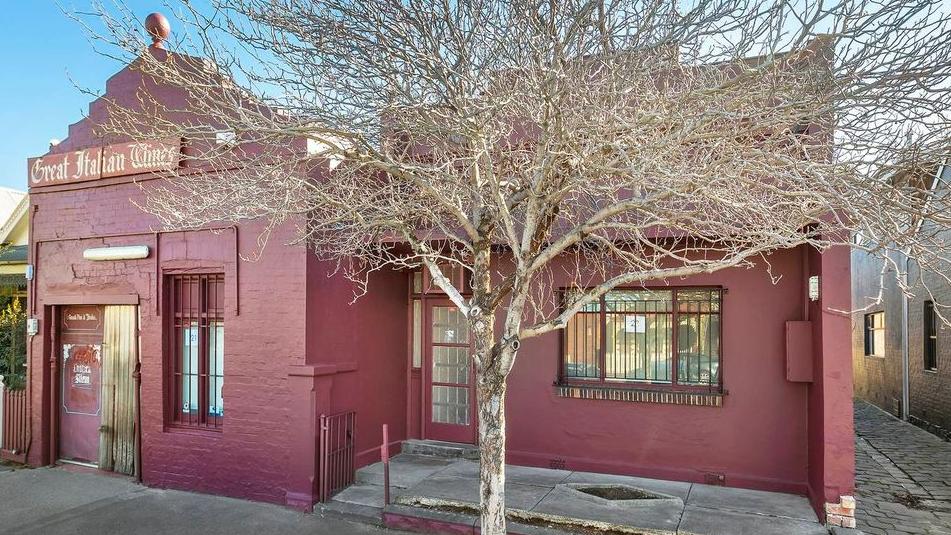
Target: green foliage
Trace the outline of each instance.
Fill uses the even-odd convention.
[[[26,313],[19,299],[13,298],[0,313],[0,373],[4,378],[4,384],[11,389],[21,389],[25,387],[26,338]]]

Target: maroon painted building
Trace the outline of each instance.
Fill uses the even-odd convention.
[[[30,159],[30,317],[39,321],[28,345],[32,425],[29,463],[79,462],[137,475],[148,485],[222,494],[308,508],[315,502],[319,476],[319,416],[354,411],[356,466],[378,461],[382,424],[387,424],[393,453],[409,438],[475,442],[465,323],[421,273],[393,271],[373,274],[367,294],[351,305],[354,287],[302,248],[280,245],[294,238],[293,222],[278,230],[257,260],[249,261],[264,223],[164,232],[156,218],[139,209],[146,187],[167,171],[190,164],[180,139],[131,144],[98,136],[94,126],[108,114],[104,98],[131,105],[141,89],[171,102],[185,97],[175,88],[156,86],[129,67],[107,80],[105,97],[92,103],[88,117],[70,126],[68,137],[40,159]],[[714,483],[808,495],[819,510],[854,492],[850,318],[836,311],[850,308],[849,253],[845,248],[819,253],[800,247],[771,255],[771,269],[735,269],[676,281],[653,290],[621,289],[574,319],[567,330],[527,341],[522,348],[508,388],[508,456],[512,463]]]

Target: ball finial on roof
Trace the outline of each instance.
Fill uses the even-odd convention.
[[[145,20],[145,27],[153,42],[150,47],[164,49],[163,41],[167,39],[170,34],[171,29],[168,19],[160,13],[156,12],[148,15]]]

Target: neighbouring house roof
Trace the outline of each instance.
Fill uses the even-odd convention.
[[[26,192],[4,187],[0,187],[0,218],[6,220],[13,212],[22,199],[27,195]]]
[[[13,246],[0,246],[0,263],[23,263],[27,262],[28,254],[28,245],[15,245]]]
[[[10,290],[24,290],[26,286],[25,273],[28,260],[29,243],[29,233],[28,214],[29,196],[24,192],[8,188],[0,187],[0,293]]]
[[[24,192],[0,187],[0,244],[9,243],[15,245],[24,245],[28,242],[27,227],[27,214],[29,203],[29,196]],[[17,199],[15,203],[9,204],[13,199]]]

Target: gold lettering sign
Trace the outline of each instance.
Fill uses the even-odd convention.
[[[181,154],[181,142],[176,137],[165,139],[123,143],[28,159],[28,184],[30,188],[73,183],[129,175],[172,170],[179,166]]]
[[[63,328],[67,331],[98,331],[101,327],[101,308],[93,305],[74,305],[63,308],[62,319]]]

